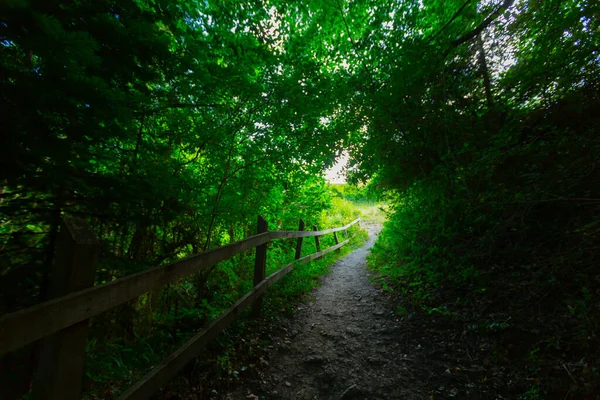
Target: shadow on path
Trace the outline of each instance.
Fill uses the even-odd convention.
[[[369,232],[369,239],[366,244],[334,264],[330,274],[324,277],[321,286],[313,291],[314,301],[301,304],[296,314],[282,334],[273,338],[274,348],[268,359],[268,367],[264,372],[264,380],[253,389],[255,394],[268,399],[419,399],[426,398],[425,393],[415,390],[415,380],[410,371],[412,362],[403,354],[399,339],[402,335],[402,326],[385,305],[385,296],[370,282],[366,264],[366,258],[380,229],[380,225],[365,225]]]

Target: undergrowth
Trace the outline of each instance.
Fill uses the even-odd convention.
[[[460,172],[449,173],[440,165],[426,178],[415,180],[409,187],[388,193],[391,209],[390,217],[373,248],[369,264],[382,288],[408,300],[410,305],[402,304],[398,315],[415,314],[449,319],[446,335],[464,332],[472,343],[481,343],[480,362],[504,368],[513,377],[505,379],[513,385],[507,393],[516,398],[598,398],[600,377],[599,331],[600,319],[598,256],[600,233],[598,221],[598,175],[591,172],[598,163],[600,151],[593,126],[597,123],[598,95],[582,90],[568,100],[553,105],[545,110],[518,116],[533,129],[519,134],[520,124],[506,126],[498,135],[504,138],[480,150],[482,155],[461,166]]]
[[[116,396],[140,378],[170,353],[189,339],[202,327],[216,318],[243,295],[252,289],[254,256],[252,251],[218,264],[205,280],[205,296],[199,299],[195,289],[199,277],[187,278],[171,285],[162,291],[145,295],[130,305],[129,311],[135,314],[135,327],[131,336],[105,342],[96,339],[88,340],[86,368],[86,399],[109,399]],[[349,244],[336,251],[330,253],[321,259],[299,265],[266,292],[263,302],[262,317],[257,320],[250,319],[249,310],[244,311],[239,320],[228,328],[215,340],[208,345],[205,353],[187,368],[187,372],[210,371],[214,376],[233,377],[245,372],[249,367],[241,361],[253,356],[265,344],[260,340],[243,339],[274,318],[294,315],[294,305],[319,284],[319,278],[328,271],[332,263],[363,244],[367,236],[366,231],[355,225],[348,230]],[[331,207],[322,212],[317,224],[320,229],[341,226],[356,218],[361,213],[353,203],[343,198],[332,198]],[[267,276],[293,261],[296,240],[275,240],[267,246]],[[92,326],[100,328],[111,319],[116,323],[123,312],[123,307],[117,312],[107,313],[92,321]],[[317,252],[314,238],[303,238],[302,256]],[[335,244],[332,234],[320,238],[321,249],[325,249]],[[185,372],[171,384],[176,386],[183,381],[189,381]],[[298,227],[282,226],[281,230],[296,230]],[[338,232],[339,241],[347,239],[343,232]],[[170,311],[161,313],[153,312],[153,308]]]

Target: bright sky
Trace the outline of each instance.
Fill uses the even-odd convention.
[[[349,155],[345,150],[341,156],[337,159],[335,164],[329,169],[325,172],[326,178],[329,183],[346,183],[346,177],[345,173],[343,169],[346,165],[349,159]]]

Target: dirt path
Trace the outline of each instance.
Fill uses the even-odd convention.
[[[419,399],[426,398],[425,394],[415,389],[415,380],[411,375],[411,360],[406,357],[401,346],[402,325],[384,305],[385,297],[370,281],[366,267],[366,257],[380,229],[380,225],[367,225],[370,237],[366,245],[335,263],[330,274],[323,278],[322,286],[313,291],[314,301],[299,305],[297,313],[280,335],[273,337],[273,351],[267,360],[268,368],[264,371],[263,378],[253,390],[254,394],[269,399]]]

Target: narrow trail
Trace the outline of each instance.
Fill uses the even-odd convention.
[[[334,263],[331,273],[323,278],[322,285],[313,291],[314,300],[300,305],[296,314],[281,334],[273,337],[273,351],[269,356],[263,378],[253,390],[254,394],[270,399],[424,399],[424,393],[415,389],[415,378],[411,376],[411,362],[403,351],[400,338],[403,334],[401,324],[385,305],[385,296],[370,282],[366,264],[366,258],[380,229],[380,225],[365,225],[369,232],[369,239],[366,245]]]

